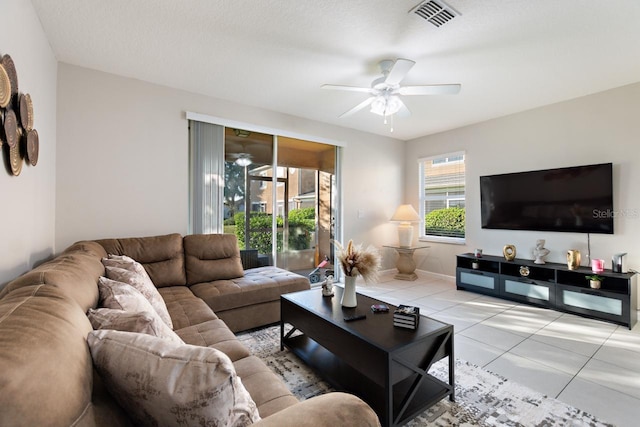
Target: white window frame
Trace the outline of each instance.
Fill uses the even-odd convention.
[[[425,190],[424,163],[429,160],[454,157],[462,155],[462,159],[457,159],[450,162],[438,163],[433,166],[435,167],[447,165],[454,163],[465,163],[465,197],[452,197],[452,200],[464,200],[466,210],[466,196],[467,192],[466,173],[466,154],[464,151],[454,152],[420,158],[417,160],[419,172],[418,176],[419,182],[419,202],[420,230],[419,241],[445,243],[462,245],[466,243],[466,217],[465,220],[465,237],[457,237],[435,236],[425,234],[425,204],[426,200],[425,195]],[[448,199],[447,200],[448,207]]]

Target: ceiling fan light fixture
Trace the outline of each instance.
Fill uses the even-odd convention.
[[[378,115],[383,116],[388,116],[392,115],[396,113],[401,109],[402,105],[401,101],[397,96],[393,95],[380,95],[375,98],[371,104],[371,112]]]
[[[248,166],[252,164],[252,161],[250,155],[246,153],[241,153],[235,161],[235,163],[239,166],[244,167]]]

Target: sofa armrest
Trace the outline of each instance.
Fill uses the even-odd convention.
[[[340,392],[332,392],[303,401],[273,414],[253,424],[257,427],[302,427],[321,426],[334,427],[339,426],[362,427],[380,427],[380,423],[376,414],[364,401],[353,395]]]

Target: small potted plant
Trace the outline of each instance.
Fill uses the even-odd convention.
[[[592,274],[594,275],[589,275],[585,276],[590,282],[590,287],[596,289],[600,289],[601,285],[601,283],[604,279],[605,278],[596,274]]]

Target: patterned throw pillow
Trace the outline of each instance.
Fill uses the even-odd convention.
[[[246,426],[260,420],[256,405],[238,377],[231,361],[225,354],[213,348],[171,343],[148,335],[108,330],[92,331],[87,338],[95,366],[112,394],[138,425],[147,426],[155,425],[172,426],[199,425],[234,427]]]
[[[94,329],[109,329],[121,331],[134,332],[146,334],[169,340],[177,344],[184,344],[181,338],[163,322],[155,312],[144,311],[140,312],[131,312],[117,309],[105,308],[99,308],[97,309],[89,309],[87,315]]]
[[[162,297],[141,264],[126,256],[121,256],[109,255],[111,258],[103,258],[102,262],[105,267],[106,275],[110,279],[130,284],[142,293],[149,301],[163,321],[173,330],[173,324],[164,301]]]
[[[102,258],[102,262],[105,267],[116,267],[121,268],[141,274],[147,274],[143,266],[132,258],[125,255],[120,255],[108,254],[108,258]]]
[[[100,306],[106,308],[121,310],[132,313],[143,312],[147,312],[149,315],[156,316],[160,322],[166,323],[160,317],[149,301],[134,287],[126,283],[117,281],[104,277],[100,277],[98,281],[98,286],[100,297]],[[171,330],[171,328],[167,326],[167,329]]]

